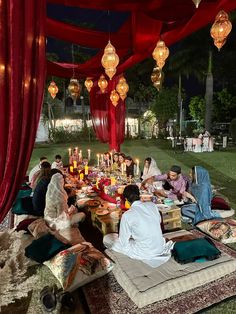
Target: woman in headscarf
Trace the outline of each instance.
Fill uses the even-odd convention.
[[[156,161],[151,157],[147,157],[144,162],[144,167],[143,171],[142,180],[145,180],[153,176],[160,175],[161,175],[161,171],[160,170],[157,166]]]
[[[190,199],[195,203],[187,205],[182,207],[181,212],[182,210],[182,215],[193,219],[194,225],[201,221],[205,220],[209,220],[215,218],[220,218],[220,216],[214,211],[211,208],[212,192],[210,179],[208,171],[204,168],[200,166],[196,166],[192,168],[192,184],[190,190],[191,194],[188,192],[184,192],[184,196]]]
[[[80,221],[83,221],[85,217],[85,213],[77,213],[77,209],[73,205],[68,208],[67,201],[68,197],[66,192],[64,188],[64,177],[59,173],[55,173],[52,177],[47,189],[46,198],[46,206],[44,212],[44,218],[50,226],[54,229],[59,230],[67,228],[76,223]]]

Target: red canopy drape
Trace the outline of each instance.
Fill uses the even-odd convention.
[[[106,93],[101,93],[96,81],[90,93],[90,108],[92,119],[93,125],[97,138],[102,142],[106,143],[108,142],[111,150],[120,151],[120,144],[122,144],[124,140],[125,130],[125,102],[120,99],[116,107],[111,103],[110,98],[110,94],[113,89],[115,89],[119,79],[119,75],[108,82],[108,87]]]
[[[43,95],[45,79],[45,30],[46,4],[45,0],[38,1],[32,0],[1,0],[0,3],[0,73],[0,93],[1,97],[0,106],[0,198],[0,220],[1,222],[11,207],[24,176],[27,170],[35,139],[40,114]]]

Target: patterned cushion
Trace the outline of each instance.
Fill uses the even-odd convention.
[[[224,243],[231,243],[236,242],[236,220],[232,219],[213,219],[215,220],[204,221],[197,224],[196,227],[213,238],[220,241]]]
[[[96,249],[88,242],[84,242],[76,245],[59,253],[49,261],[45,262],[44,264],[49,267],[49,268],[60,283],[63,289],[71,291],[91,281],[104,275],[110,271],[113,267],[112,262]]]
[[[17,232],[22,230],[27,231],[28,231],[28,226],[33,222],[38,219],[36,218],[28,218],[26,219],[25,219],[20,222],[19,223],[16,227],[15,229]]]

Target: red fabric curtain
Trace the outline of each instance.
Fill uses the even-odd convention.
[[[97,137],[101,142],[105,143],[109,143],[110,148],[120,152],[120,144],[122,144],[124,140],[125,130],[125,103],[120,99],[116,107],[111,103],[110,98],[110,94],[117,84],[120,77],[116,77],[108,82],[108,87],[106,93],[102,94],[96,81],[90,93],[90,108],[92,119],[94,129]]]
[[[1,0],[0,3],[0,73],[0,93],[1,97],[0,108],[0,187],[0,221],[2,221],[11,207],[27,170],[35,140],[36,133],[41,109],[45,78],[45,32],[46,4],[45,0],[38,1],[32,0]]]

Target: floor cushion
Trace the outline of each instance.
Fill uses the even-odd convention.
[[[213,209],[226,210],[230,210],[230,206],[222,197],[216,196],[214,197],[213,198],[211,204],[211,208]]]
[[[83,242],[63,251],[59,253],[49,261],[43,262],[49,268],[60,283],[64,290],[72,291],[83,285],[96,279],[104,275],[110,271],[113,267],[113,263],[99,251],[95,248],[88,242]]]
[[[175,295],[195,288],[224,276],[236,270],[236,260],[225,253],[222,253],[218,259],[201,263],[178,264],[173,257],[170,260],[159,267],[155,268],[150,267],[146,264],[140,261],[132,259],[122,254],[110,250],[106,250],[107,253],[115,263],[113,270],[113,273],[116,279],[121,286],[127,293],[134,303],[140,308],[152,303],[168,298]],[[188,233],[186,230],[184,234]]]

